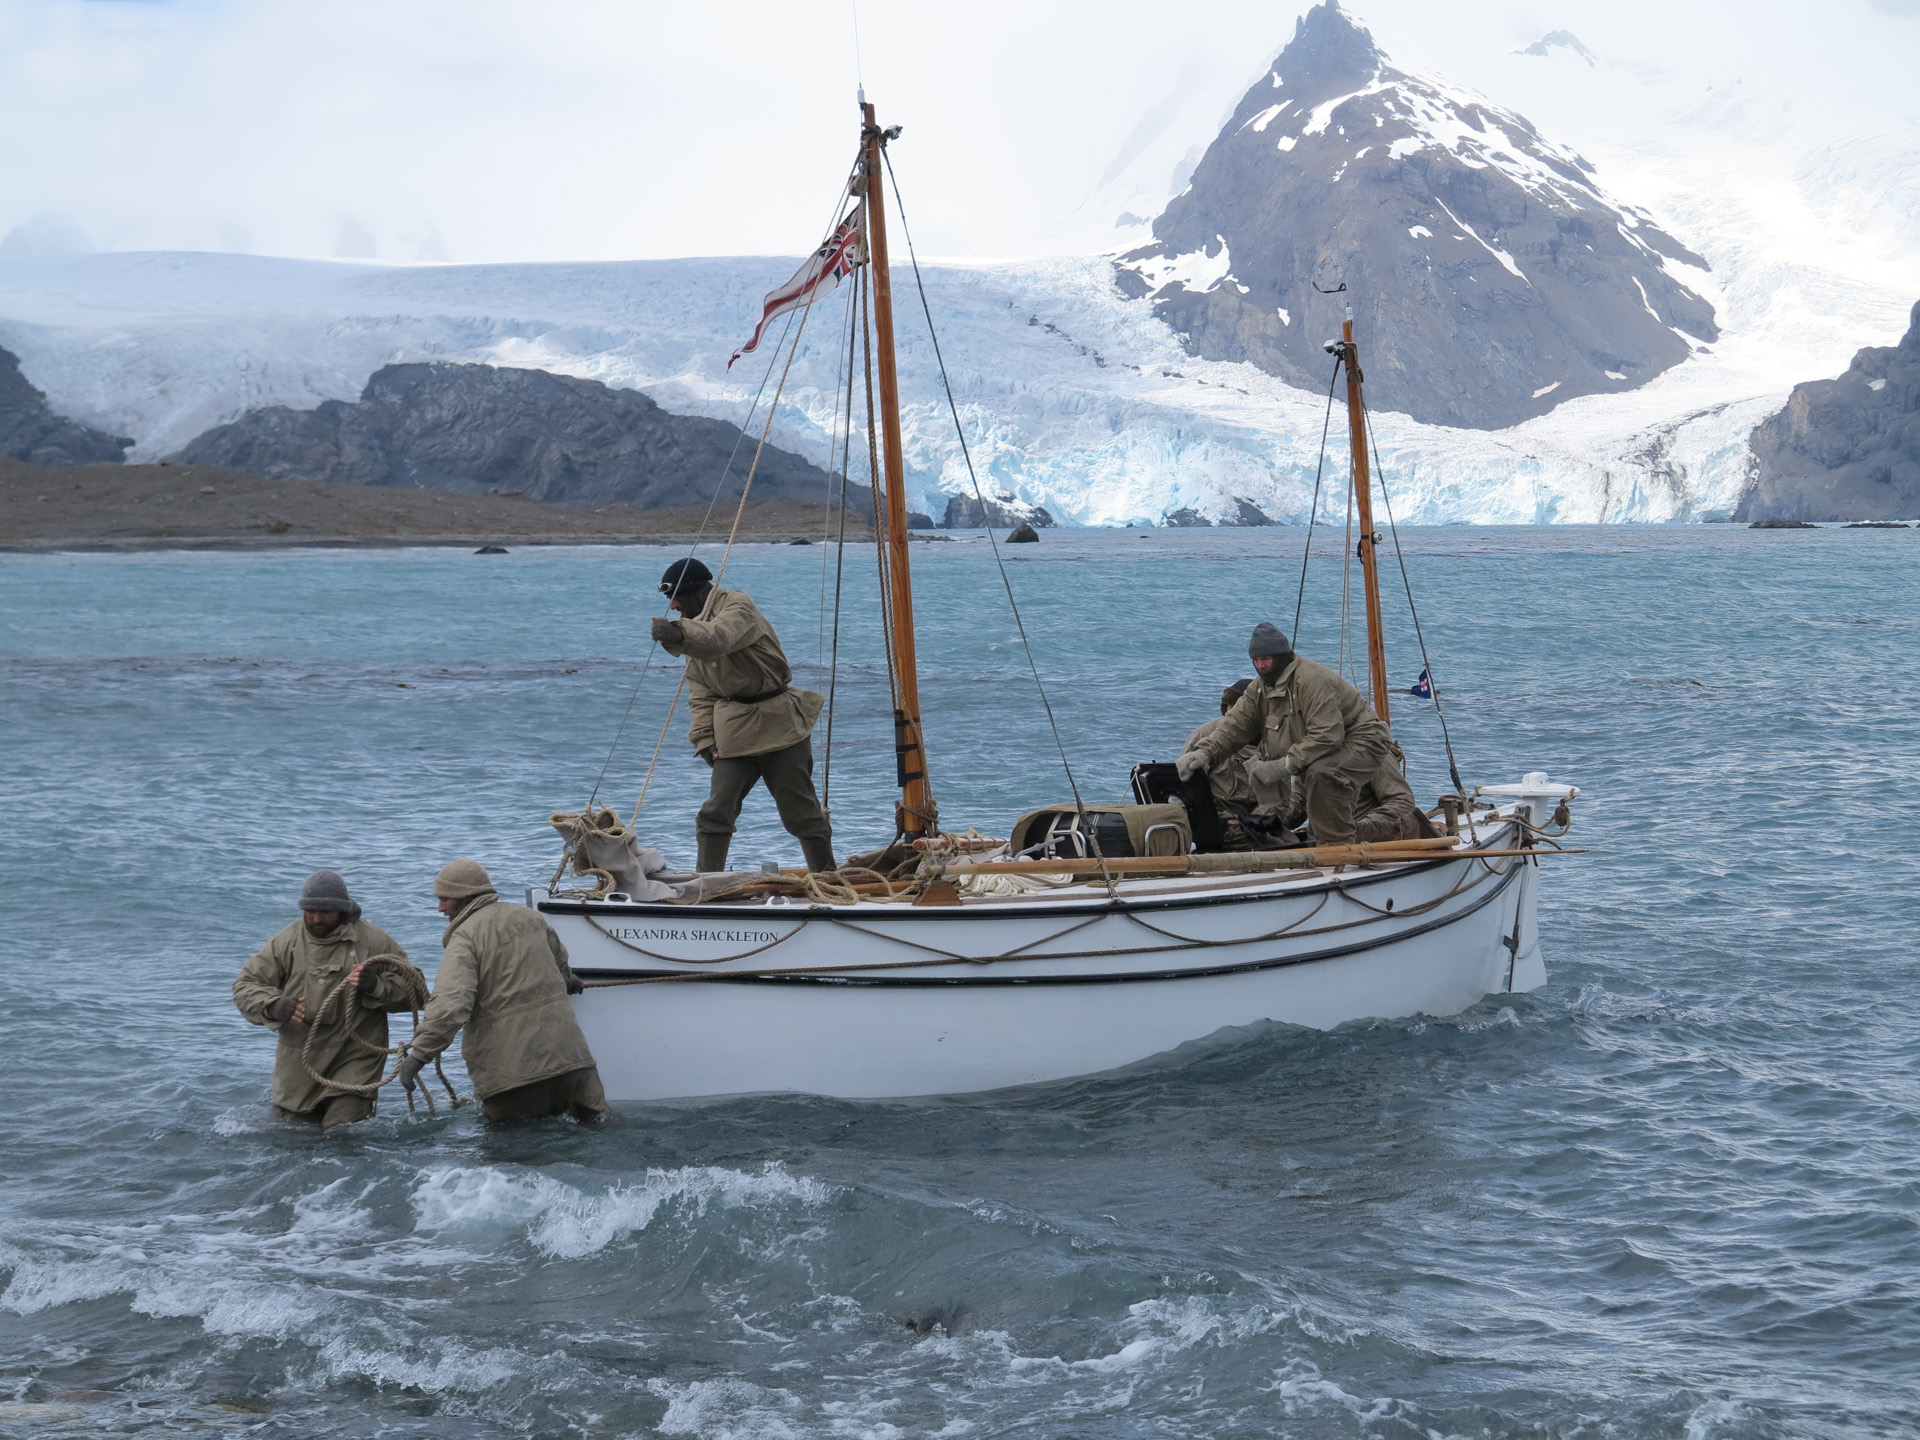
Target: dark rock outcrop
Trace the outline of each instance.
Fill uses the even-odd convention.
[[[1805,382],[1795,387],[1784,409],[1757,427],[1750,440],[1756,475],[1734,514],[1735,520],[1890,520],[1920,516],[1920,303],[1914,304],[1909,329],[1896,347],[1866,347],[1856,354],[1849,369],[1836,379]]]
[[[538,370],[455,364],[401,364],[384,367],[370,378],[358,402],[329,401],[308,412],[279,406],[257,409],[197,437],[172,458],[180,463],[216,465],[274,480],[298,479],[369,486],[518,494],[540,502],[586,508],[618,503],[654,510],[709,503],[723,472],[729,476],[721,501],[738,498],[756,442],[725,421],[669,413],[643,393]],[[830,476],[801,457],[768,445],[754,479],[753,498],[825,501]],[[870,490],[849,484],[848,509],[871,515]]]
[[[1705,263],[1639,213],[1604,197],[1586,160],[1547,141],[1522,117],[1392,67],[1365,31],[1327,0],[1300,19],[1292,40],[1246,96],[1178,196],[1154,222],[1154,241],[1117,261],[1118,284],[1131,296],[1149,295],[1190,352],[1208,359],[1249,362],[1294,384],[1324,390],[1331,370],[1322,343],[1338,335],[1343,308],[1350,303],[1373,404],[1429,423],[1486,428],[1508,427],[1579,394],[1631,390],[1688,357],[1690,345],[1718,338],[1712,307],[1665,270],[1666,260],[1703,268]],[[1345,284],[1337,298],[1315,292]]]
[[[1234,515],[1222,519],[1219,523],[1226,526],[1259,527],[1271,526],[1274,522],[1265,512],[1243,497],[1233,497],[1236,510]]]
[[[1193,507],[1182,507],[1162,516],[1162,526],[1170,528],[1202,528],[1211,527],[1213,522]]]
[[[48,468],[68,468],[92,464],[121,462],[133,439],[113,436],[55,414],[47,405],[45,394],[26,379],[14,354],[0,347],[0,456]]]
[[[1051,528],[1057,523],[1043,507],[1022,501],[1009,493],[1001,493],[996,500],[981,501],[972,495],[953,495],[948,498],[941,528],[1003,528],[1025,524],[1040,528]]]

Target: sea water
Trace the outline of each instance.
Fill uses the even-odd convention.
[[[791,1095],[621,1107],[615,1125],[488,1128],[471,1107],[430,1116],[389,1098],[375,1121],[326,1138],[267,1119],[272,1040],[231,1009],[232,975],[293,913],[304,874],[329,865],[431,973],[440,937],[429,884],[447,858],[477,856],[511,897],[550,876],[559,850],[545,816],[599,798],[629,813],[659,744],[640,831],[684,863],[706,775],[669,710],[677,668],[648,652],[661,548],[12,556],[0,560],[0,1056],[0,1435],[943,1437],[1906,1437],[1920,1431],[1920,1004],[1914,892],[1920,845],[1920,532],[1701,528],[1404,531],[1407,568],[1461,771],[1470,786],[1541,770],[1582,787],[1572,838],[1590,853],[1546,862],[1540,915],[1550,982],[1449,1017],[1355,1023],[1326,1034],[1258,1024],[1119,1073],[992,1095],[857,1103]],[[1001,552],[1058,734],[1057,744],[989,545],[973,534],[913,549],[930,770],[947,825],[1002,835],[1017,811],[1069,795],[1118,798],[1132,763],[1172,757],[1245,663],[1252,623],[1294,623],[1301,531],[1059,532]],[[888,838],[894,758],[870,548],[741,546],[726,570],[774,619],[805,684],[834,691],[831,803],[842,852]],[[1395,725],[1424,796],[1447,786],[1439,716],[1406,692],[1423,664],[1391,563],[1387,608]],[[1339,661],[1344,537],[1322,533],[1307,579],[1302,651]],[[739,863],[798,858],[758,794],[734,848]]]

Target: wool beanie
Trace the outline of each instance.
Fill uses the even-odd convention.
[[[312,873],[305,882],[299,900],[299,908],[304,912],[328,912],[337,913],[348,919],[358,918],[362,908],[350,898],[344,878],[336,872],[323,869]]]
[[[1225,688],[1222,693],[1221,708],[1223,716],[1234,707],[1254,681],[1247,679],[1240,679]]]
[[[436,898],[450,900],[469,900],[494,891],[494,886],[487,872],[477,861],[463,857],[451,862],[438,873],[434,885]]]
[[[659,587],[661,593],[671,599],[683,594],[690,596],[711,585],[713,576],[707,567],[697,559],[689,557],[672,563],[663,574]]]
[[[1288,657],[1294,653],[1290,640],[1284,633],[1271,623],[1262,621],[1254,628],[1249,644],[1248,651],[1250,658],[1257,658],[1261,656]]]

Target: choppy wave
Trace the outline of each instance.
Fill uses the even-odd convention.
[[[0,1435],[254,1428],[289,1436],[994,1436],[1337,1440],[1850,1440],[1920,1434],[1920,1199],[1911,898],[1920,877],[1920,669],[1911,534],[1699,530],[1407,533],[1468,782],[1544,767],[1584,787],[1575,833],[1592,853],[1553,863],[1542,909],[1551,984],[1446,1018],[1225,1032],[1116,1074],[957,1100],[851,1103],[790,1095],[638,1108],[597,1132],[560,1122],[510,1129],[388,1101],[376,1121],[327,1138],[266,1118],[272,1039],[232,1014],[226,987],[320,862],[341,868],[371,914],[431,968],[441,930],[428,887],[443,859],[469,852],[517,882],[551,872],[549,811],[588,792],[641,667],[632,618],[656,560],[617,552],[519,553],[482,572],[445,553],[0,560],[0,1048],[10,1067],[0,1131]],[[1076,773],[1092,794],[1118,793],[1133,760],[1162,757],[1241,667],[1244,628],[1290,603],[1298,565],[1269,534],[1048,535],[1013,572]],[[997,579],[983,546],[928,546],[921,585],[930,739],[950,819],[991,829],[1060,778],[1011,629],[981,610]],[[858,838],[891,820],[884,658],[852,643],[835,740],[835,825]],[[764,547],[734,558],[801,660],[815,643],[821,555]],[[669,741],[644,822],[682,859],[703,773]],[[673,686],[643,680],[608,786],[636,790]],[[1446,773],[1433,712],[1410,704],[1394,714],[1423,791]],[[749,804],[741,858],[792,858],[768,807]],[[1332,654],[1326,595],[1311,601],[1301,645]]]

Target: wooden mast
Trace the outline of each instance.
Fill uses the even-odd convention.
[[[1342,359],[1347,375],[1347,399],[1355,497],[1361,534],[1357,545],[1363,573],[1368,658],[1374,710],[1382,721],[1389,721],[1389,690],[1384,648],[1378,573],[1379,536],[1372,517],[1366,424],[1362,401],[1363,376],[1354,340],[1352,306],[1348,306],[1343,323]]]
[[[905,477],[895,354],[889,266],[883,202],[884,174],[882,147],[894,132],[883,132],[877,125],[874,108],[861,94],[865,219],[870,260],[884,468],[885,543],[888,549],[894,671],[894,712],[898,783],[903,793],[896,826],[908,840],[938,833],[937,815],[927,782],[917,682],[916,651],[909,562]]]

